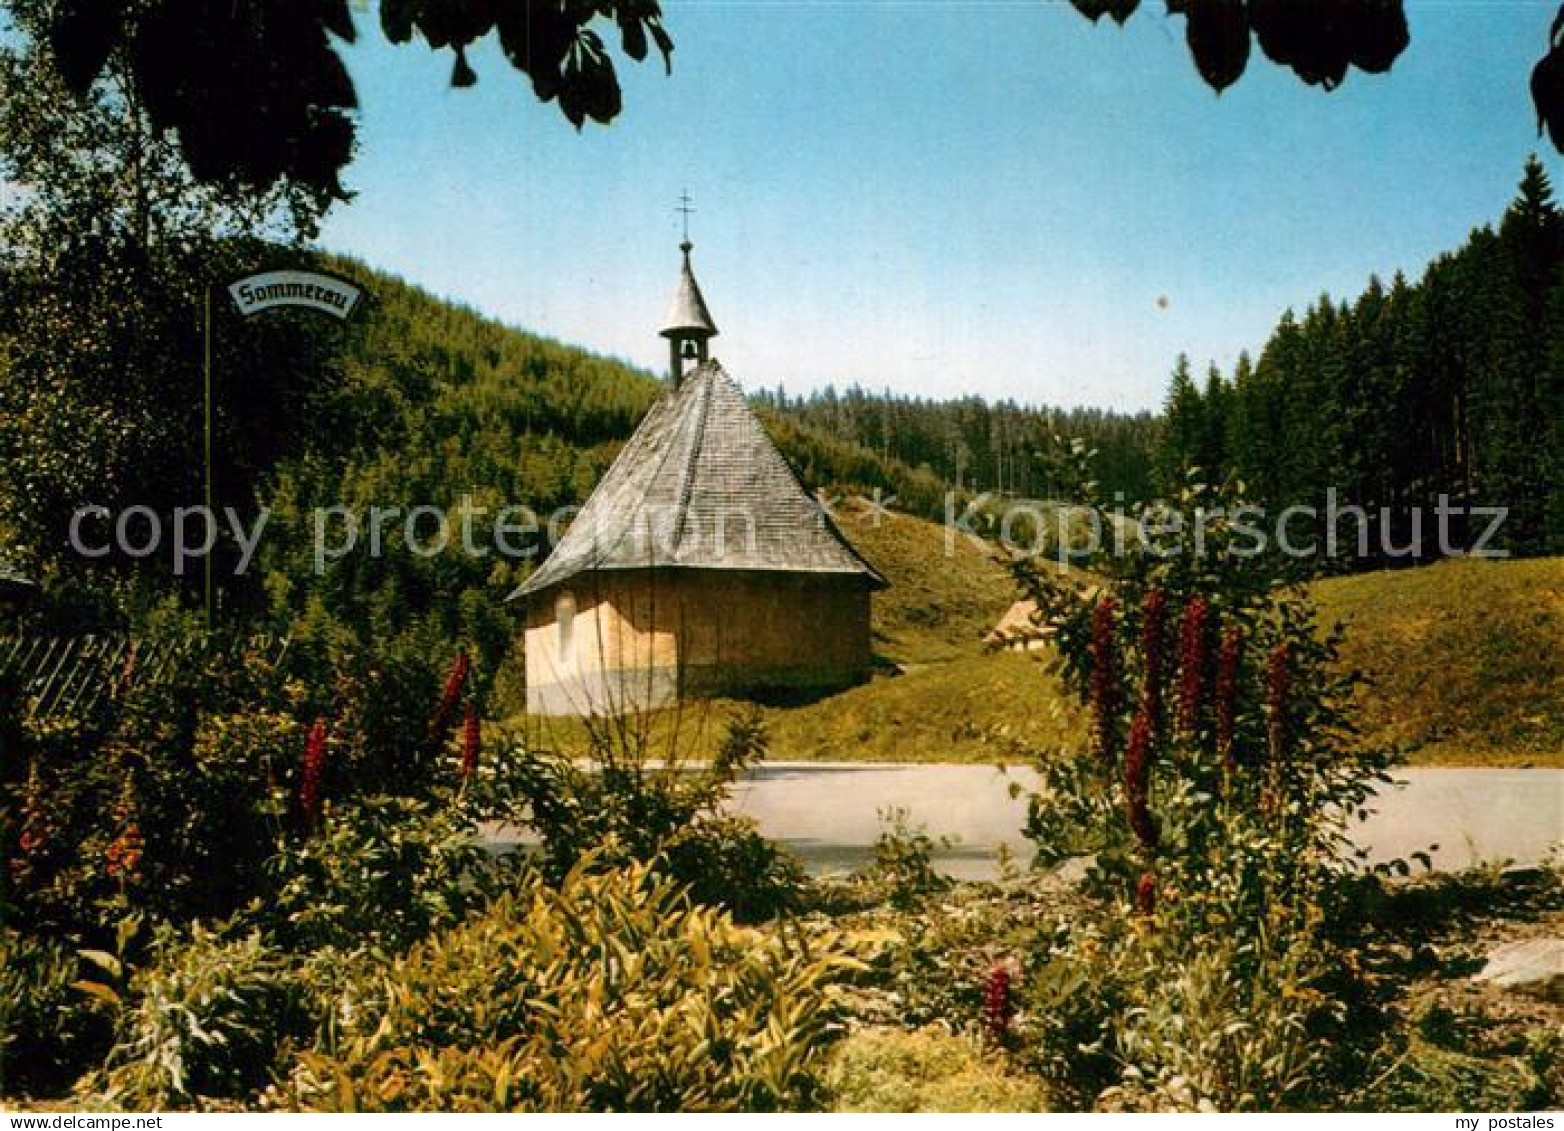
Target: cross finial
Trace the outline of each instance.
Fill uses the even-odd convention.
[[[682,220],[683,242],[689,244],[689,218],[694,212],[693,202],[686,188],[681,193],[680,199],[675,211],[681,214]]]

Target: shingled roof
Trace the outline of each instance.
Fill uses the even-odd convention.
[[[703,363],[656,402],[549,557],[513,596],[536,593],[587,571],[665,567],[862,575],[875,589],[887,586],[885,579],[854,550],[817,501],[811,497],[765,433],[738,386],[714,360]]]

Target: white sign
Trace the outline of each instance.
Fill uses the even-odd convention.
[[[230,294],[239,312],[246,318],[277,307],[305,307],[345,320],[352,312],[362,295],[360,288],[336,276],[304,271],[282,270],[257,274],[237,281],[229,285]]]

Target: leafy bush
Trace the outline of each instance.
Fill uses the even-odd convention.
[[[1037,935],[1027,962],[1026,1054],[1058,1103],[1075,1109],[1180,1110],[1262,1110],[1332,1104],[1344,1080],[1357,1078],[1358,1042],[1372,1047],[1378,1025],[1361,991],[1353,962],[1330,945],[1314,922],[1289,923],[1275,917],[1264,925],[1214,927],[1187,917],[1197,912],[1138,915],[1119,905],[1098,901],[1077,918],[1061,918]]]
[[[728,910],[739,922],[752,923],[767,920],[797,908],[806,878],[800,863],[789,853],[762,835],[751,818],[708,815],[673,833],[662,845],[661,868],[688,888],[690,897],[700,903]]]
[[[557,879],[590,853],[617,862],[664,860],[664,869],[687,886],[696,900],[727,908],[745,922],[769,918],[795,905],[802,869],[779,848],[761,837],[752,821],[721,813],[733,781],[747,767],[764,757],[767,736],[758,710],[731,717],[713,760],[698,764],[685,756],[678,721],[664,734],[650,715],[587,720],[587,759],[570,750],[546,750],[523,742],[515,744],[499,777],[492,816],[535,828],[542,838],[545,867]]]
[[[273,885],[266,902],[245,915],[294,949],[377,947],[389,953],[401,950],[435,930],[454,924],[485,896],[486,882],[498,865],[480,843],[466,809],[448,800],[427,801],[409,797],[371,796],[349,801],[326,812],[314,836],[286,843],[268,865]]]
[[[311,684],[308,719],[324,717],[329,725],[332,750],[322,783],[327,797],[346,798],[368,793],[421,797],[446,786],[453,778],[445,728],[454,721],[448,711],[479,698],[489,682],[481,655],[475,663],[468,648],[450,643],[462,637],[423,620],[396,634],[350,633],[325,617],[323,623],[307,615],[291,623],[290,663],[298,678]]]
[[[1303,937],[1291,936],[1280,952],[1263,954],[1258,970],[1234,954],[1231,944],[1188,956],[1180,967],[1153,959],[1143,976],[1158,981],[1130,986],[1134,1004],[1116,1031],[1113,1050],[1125,1070],[1119,1084],[1099,1097],[1101,1103],[1136,1110],[1258,1110],[1300,1102],[1317,1081],[1329,1050],[1317,1027],[1338,1007],[1310,985],[1318,975],[1320,958]]]
[[[109,1043],[111,1023],[105,1010],[75,986],[80,965],[77,956],[63,945],[29,937],[10,929],[0,929],[0,1094],[47,1094],[66,1087],[102,1055]]]
[[[1038,603],[1066,678],[1092,711],[1091,749],[1049,753],[1039,761],[1044,783],[1030,806],[1028,832],[1043,863],[1089,855],[1100,890],[1131,899],[1142,877],[1151,874],[1170,906],[1208,891],[1212,862],[1242,883],[1225,894],[1236,898],[1298,896],[1351,857],[1345,830],[1387,776],[1388,756],[1359,746],[1349,710],[1356,677],[1337,669],[1338,634],[1321,632],[1306,596],[1280,582],[1265,561],[1244,553],[1240,532],[1231,517],[1243,507],[1234,490],[1194,485],[1167,513],[1180,517],[1180,541],[1171,548],[1136,543],[1125,555],[1100,554],[1085,564],[1094,572],[1063,575],[1023,563],[1019,573]],[[1258,905],[1226,907],[1240,921],[1253,921]]]
[[[153,962],[132,975],[119,1020],[116,1043],[106,1058],[103,1073],[89,1085],[112,1105],[141,1110],[246,1097],[268,1081],[286,1042],[308,1037],[313,1027],[304,986],[288,956],[268,946],[256,932],[233,940],[196,925],[186,940],[165,928],[153,946]]]
[[[862,877],[873,884],[883,887],[892,906],[904,910],[913,909],[926,895],[949,888],[949,881],[933,868],[933,855],[936,845],[924,826],[911,824],[909,812],[903,807],[880,809],[879,816],[882,827],[873,847],[873,860]]]
[[[320,1049],[303,1055],[277,1098],[278,1105],[313,1110],[769,1110],[807,1106],[816,1100],[828,1030],[828,987],[843,960],[827,947],[811,959],[774,935],[735,925],[727,914],[692,903],[676,883],[639,864],[612,871],[592,871],[589,858],[556,888],[533,876],[477,917],[414,948],[367,988],[353,1016]]]
[[[32,814],[25,846],[7,875],[17,922],[41,931],[105,942],[128,909],[172,920],[224,916],[255,894],[263,879],[262,865],[283,829],[289,780],[296,767],[303,731],[295,716],[304,709],[306,690],[278,661],[279,648],[207,635],[182,617],[168,617],[147,629],[144,652],[133,653],[118,676],[122,689],[113,714],[98,724],[69,719],[29,724],[22,743],[29,776],[10,791],[17,809]]]
[[[477,854],[459,859],[456,815],[435,813],[459,789],[461,778],[448,749],[449,728],[434,725],[446,648],[414,655],[410,646],[384,656],[339,643],[267,641],[209,633],[180,613],[161,612],[148,622],[141,655],[126,662],[113,712],[93,724],[71,719],[29,724],[23,739],[24,773],[3,787],[7,803],[0,810],[9,866],[0,877],[0,902],[16,924],[56,937],[79,937],[103,946],[127,911],[174,923],[226,919],[245,906],[272,907],[282,887],[304,875],[331,898],[362,900],[368,917],[399,899],[428,902],[437,879],[431,871],[414,891],[400,892],[388,874],[402,868],[423,874],[441,856],[446,879]],[[318,820],[334,808],[354,810],[349,818]],[[287,889],[281,896],[297,911],[300,893]],[[312,847],[311,838],[324,832],[332,844]],[[390,792],[405,800],[366,800]]]

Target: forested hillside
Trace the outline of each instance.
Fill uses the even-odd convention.
[[[1344,503],[1405,508],[1449,496],[1456,504],[1509,505],[1503,545],[1521,554],[1564,551],[1564,317],[1564,226],[1543,169],[1533,161],[1504,220],[1432,264],[1418,281],[1373,282],[1350,304],[1325,298],[1301,316],[1286,315],[1255,361],[1200,383],[1180,364],[1164,418],[871,394],[857,387],[796,397],[768,387],[766,374],[740,374],[778,445],[811,487],[837,493],[882,492],[911,514],[942,518],[946,491],[1046,497],[1067,493],[1069,462],[1057,439],[1080,436],[1096,451],[1095,474],[1103,491],[1139,501],[1174,483],[1189,465],[1235,474],[1269,506],[1319,501],[1333,485]],[[501,657],[515,629],[502,600],[547,550],[547,530],[529,535],[529,555],[412,552],[403,535],[409,509],[477,507],[477,547],[490,552],[492,518],[502,505],[525,504],[540,517],[582,502],[661,388],[655,375],[511,328],[360,264],[327,258],[322,265],[360,280],[370,296],[362,315],[345,329],[291,314],[248,322],[217,312],[216,467],[219,504],[273,515],[253,568],[241,579],[220,568],[223,605],[235,615],[267,615],[287,630],[466,637]],[[108,247],[93,246],[63,275],[13,261],[0,328],[0,401],[9,409],[0,428],[0,531],[25,566],[80,608],[96,588],[110,616],[174,591],[196,600],[198,574],[149,570],[144,559],[72,557],[63,534],[70,508],[86,497],[114,508],[144,503],[162,515],[199,498],[199,390],[198,273],[176,256],[153,273],[126,251],[124,272]],[[356,549],[318,570],[313,511],[338,506],[358,524]],[[219,245],[218,269],[230,276],[279,262],[276,248],[254,243]],[[104,298],[133,267],[144,276],[133,320]],[[376,553],[368,545],[368,516],[374,507],[400,508]],[[58,321],[79,345],[69,363],[43,341]],[[60,309],[46,325],[33,316],[47,301]],[[225,567],[235,559],[231,537],[221,545]],[[115,409],[134,403],[134,429]]]
[[[266,535],[242,576],[234,571],[242,552],[230,531],[219,536],[216,572],[221,620],[260,621],[304,638],[405,640],[411,652],[466,638],[496,665],[507,652],[516,627],[504,599],[548,550],[548,516],[583,502],[662,387],[658,377],[611,359],[519,331],[359,263],[323,256],[316,265],[357,280],[368,297],[346,326],[290,311],[245,321],[217,301],[213,324],[215,498],[248,525],[267,513]],[[201,564],[176,572],[164,546],[152,559],[118,552],[87,559],[69,548],[70,519],[85,499],[115,516],[142,507],[168,530],[174,513],[202,498],[201,306],[204,283],[311,259],[255,240],[166,246],[151,261],[134,244],[101,242],[69,250],[66,263],[21,254],[7,260],[0,314],[0,542],[45,588],[34,615],[60,626],[120,625],[170,596],[188,607],[201,603]],[[947,491],[1050,494],[1057,437],[1085,433],[1104,450],[1113,488],[1139,498],[1148,490],[1155,419],[1096,412],[1061,413],[967,400],[946,403],[830,390],[802,399],[764,391],[765,374],[737,374],[752,394],[763,422],[809,487],[839,495],[878,493],[912,514],[942,518]],[[435,507],[455,517],[465,501],[474,511],[474,553],[461,552],[462,531],[451,530],[451,552],[423,554],[406,539],[409,512]],[[520,539],[527,556],[495,553],[491,526],[501,506],[530,507],[545,528]],[[315,521],[324,508],[330,559],[322,570]],[[439,531],[431,513],[414,532],[426,546]],[[370,530],[376,507],[387,515],[377,541]],[[68,355],[50,347],[63,335],[77,344]]]
[[[1136,500],[1150,497],[1158,424],[1153,413],[1126,415],[1095,409],[1029,408],[1008,400],[991,404],[975,396],[949,401],[829,387],[801,398],[764,384],[765,374],[733,374],[747,389],[774,439],[810,487],[896,494],[900,508],[933,517],[942,515],[946,490],[966,496],[988,491],[1026,497],[1048,497],[1060,489],[1051,454],[1058,438],[1082,437],[1099,452],[1098,473],[1106,488]],[[583,500],[601,467],[604,443],[611,450],[629,435],[659,389],[661,376],[518,331],[362,265],[338,264],[363,279],[377,299],[372,328],[354,351],[361,371],[393,364],[413,399],[430,394],[432,378],[444,384],[440,397],[470,417],[481,410],[514,437],[532,437],[532,471],[517,482],[517,498],[545,508]],[[482,445],[489,439],[469,432],[463,436]]]
[[[1095,472],[1108,495],[1121,492],[1129,502],[1150,499],[1153,487],[1153,463],[1159,435],[1158,418],[1149,412],[1126,415],[1103,410],[1023,407],[1012,400],[989,403],[974,395],[949,402],[871,392],[854,385],[841,392],[832,387],[803,397],[790,397],[781,391],[759,390],[757,400],[778,415],[834,436],[846,437],[876,454],[890,467],[916,468],[920,477],[944,488],[973,492],[989,491],[1025,498],[1059,498],[1067,480],[1059,474],[1057,441],[1079,437],[1098,453]],[[920,494],[908,509],[927,512]],[[1025,386],[1025,374],[1017,373],[1016,385]]]
[[[1343,503],[1399,510],[1420,506],[1431,516],[1440,494],[1461,506],[1507,506],[1511,511],[1500,538],[1503,547],[1517,554],[1564,553],[1564,250],[1564,222],[1543,167],[1533,158],[1525,171],[1518,196],[1497,227],[1476,229],[1463,248],[1435,260],[1415,283],[1397,273],[1388,287],[1376,278],[1350,303],[1323,297],[1300,316],[1288,311],[1253,363],[1246,355],[1229,375],[1212,369],[1202,383],[1181,360],[1168,399],[1159,477],[1165,486],[1191,465],[1238,474],[1257,498],[1274,509],[1295,503],[1321,504],[1333,486]],[[1403,517],[1392,525],[1393,545],[1404,546],[1417,537]],[[1431,517],[1421,533],[1425,556],[1437,554],[1437,532]]]

